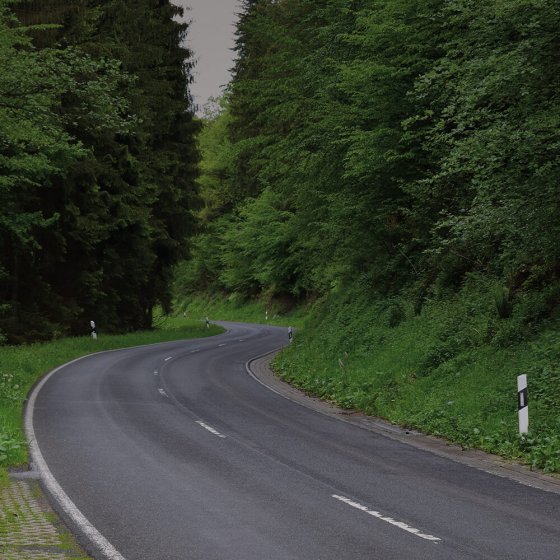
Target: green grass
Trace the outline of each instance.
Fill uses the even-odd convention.
[[[26,397],[34,383],[43,375],[55,367],[76,358],[99,351],[184,339],[204,337],[221,333],[224,330],[217,326],[207,327],[199,321],[187,320],[181,316],[167,319],[161,317],[157,320],[158,326],[155,330],[122,335],[100,336],[97,340],[86,337],[61,339],[53,342],[14,347],[4,346],[0,347],[0,482],[6,475],[6,468],[24,464],[28,461],[27,450],[22,423],[22,411]]]
[[[47,516],[49,521],[56,527],[59,540],[58,548],[71,560],[91,560],[91,557],[85,553],[85,552],[77,542],[75,537],[61,521],[59,517],[55,514],[51,514]]]
[[[211,320],[235,321],[286,326],[301,327],[308,312],[307,307],[299,307],[293,308],[288,304],[280,302],[267,303],[259,300],[247,301],[237,294],[233,294],[228,297],[222,294],[207,297],[199,295],[185,298],[178,302],[179,315],[186,311],[187,317],[202,320],[207,316]],[[266,314],[268,309],[268,319]]]
[[[375,300],[371,295],[349,289],[345,294],[329,299],[308,321],[304,329],[297,333],[293,344],[275,359],[274,366],[281,376],[310,393],[347,407],[385,418],[393,422],[445,437],[466,447],[475,447],[523,461],[548,472],[560,472],[560,319],[541,322],[537,328],[526,322],[522,302],[518,302],[511,317],[499,317],[494,300],[494,292],[487,283],[474,279],[457,294],[427,302],[419,316],[413,313],[413,304],[405,299]],[[530,433],[523,441],[518,435],[516,376],[522,373],[528,373]]]

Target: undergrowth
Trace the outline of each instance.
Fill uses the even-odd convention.
[[[181,299],[176,305],[180,315],[184,314],[193,319],[203,320],[207,317],[211,320],[235,321],[297,327],[301,326],[308,311],[306,307],[299,306],[290,300],[274,299],[248,300],[236,293],[228,295],[219,293],[212,296],[198,295],[192,295]]]
[[[361,288],[349,288],[329,298],[310,318],[291,346],[275,359],[274,367],[283,378],[311,393],[350,409],[360,410],[424,432],[445,437],[466,447],[474,447],[523,461],[547,472],[560,472],[560,319],[538,317],[538,296],[519,294],[505,309],[504,296],[496,302],[496,288],[488,280],[474,276],[469,277],[460,291],[425,300],[420,313],[415,312],[414,297],[382,298]],[[516,377],[522,372],[528,375],[530,432],[523,440],[518,434]]]

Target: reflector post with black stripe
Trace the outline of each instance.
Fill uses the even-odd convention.
[[[527,374],[522,374],[517,377],[518,399],[518,409],[519,429],[519,433],[522,435],[528,433],[529,422],[528,411]]]

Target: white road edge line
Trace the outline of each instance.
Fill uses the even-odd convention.
[[[197,421],[195,422],[211,433],[221,438],[226,438],[226,436],[220,433],[212,427],[201,421]]]
[[[168,394],[161,388],[158,388],[158,392],[163,396],[167,398],[169,398]]]
[[[33,425],[34,407],[38,393],[47,381],[59,370],[82,359],[78,358],[53,370],[36,385],[29,398],[25,412],[25,430],[29,445],[32,462],[34,466],[40,474],[43,482],[47,489],[67,515],[71,518],[76,525],[102,553],[107,560],[126,560],[113,546],[88,520],[71,500],[56,480],[47,465],[38,445]]]
[[[414,528],[403,522],[398,521],[390,517],[387,517],[376,511],[370,509],[346,497],[333,494],[332,497],[352,507],[390,524],[419,537],[437,544],[442,539],[429,534],[423,533],[418,529]]]

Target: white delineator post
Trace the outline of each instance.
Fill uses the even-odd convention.
[[[95,340],[97,339],[96,326],[95,322],[92,320],[90,321],[91,333],[91,337]]]
[[[527,380],[527,374],[517,376],[518,400],[518,408],[519,430],[520,436],[528,433],[529,420],[528,413],[528,403]]]

